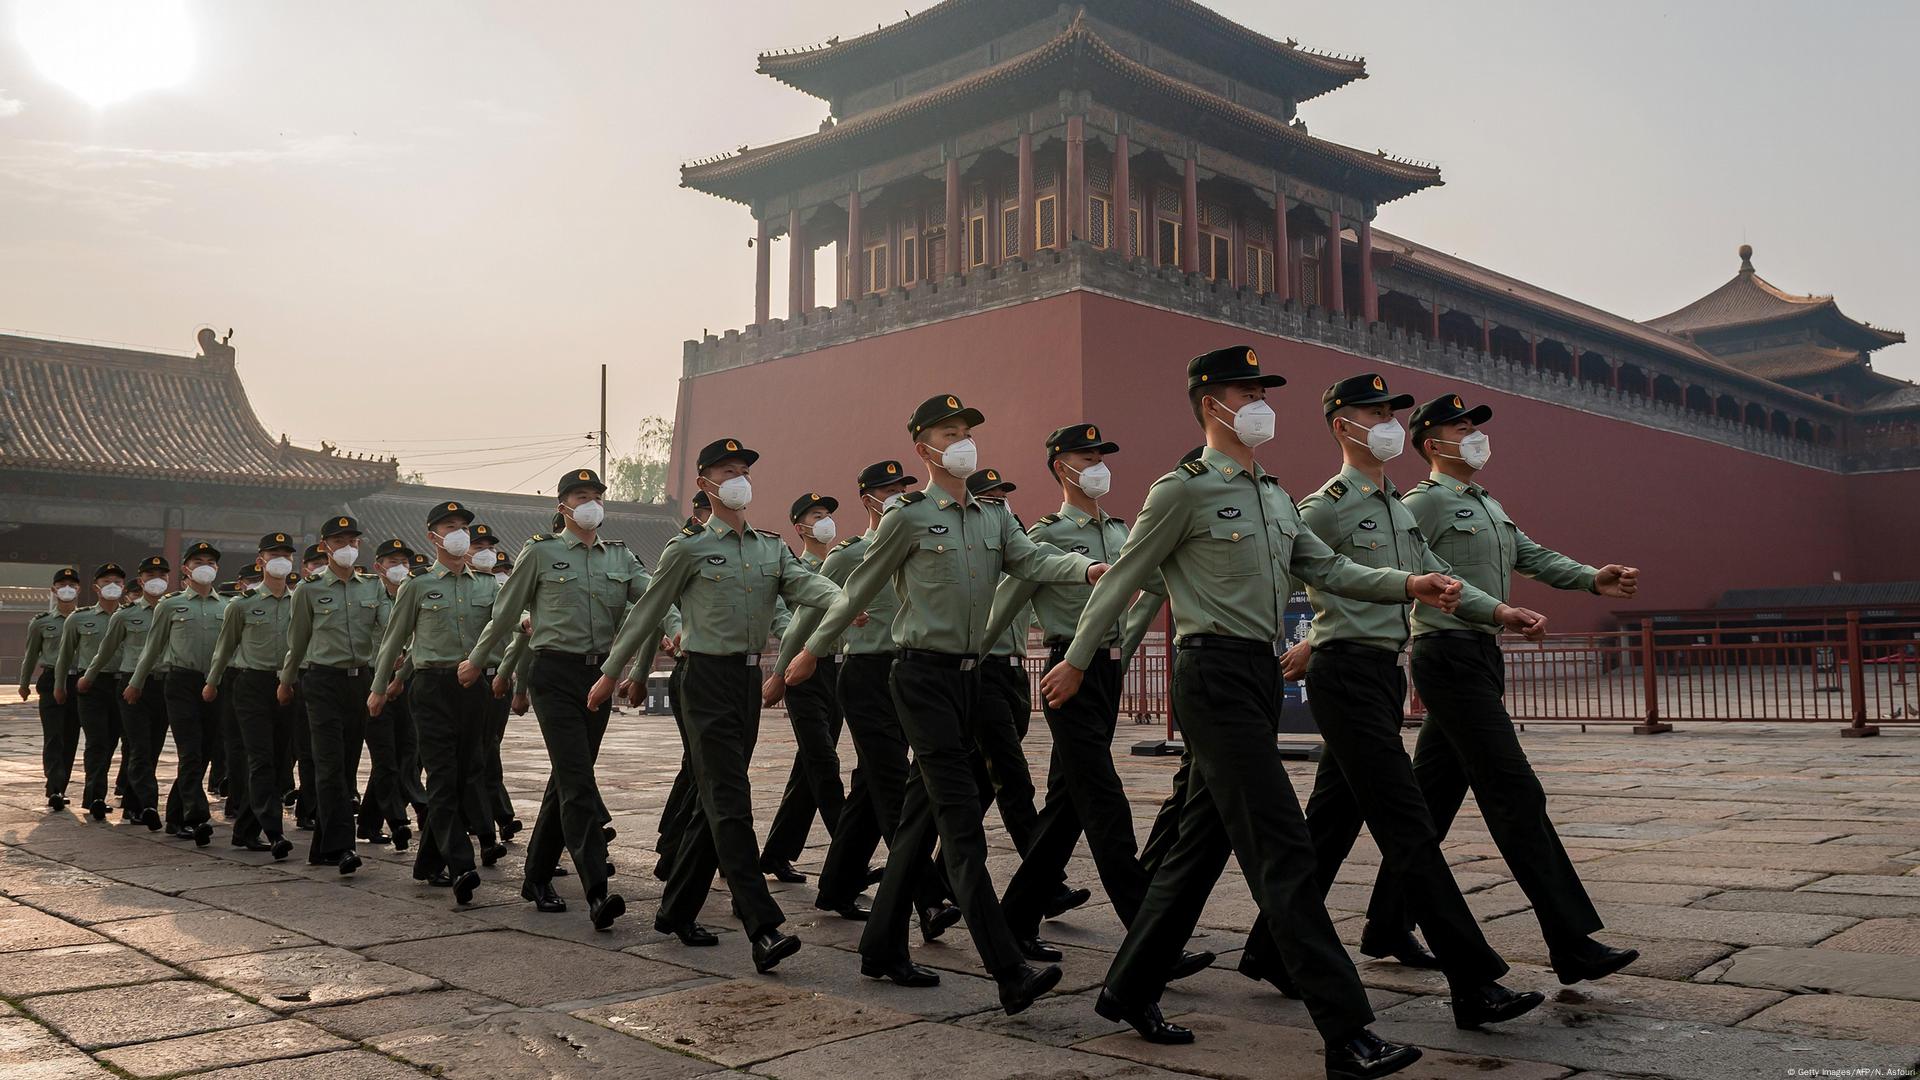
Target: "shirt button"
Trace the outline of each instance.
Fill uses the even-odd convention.
[[[944,545],[936,545],[936,552],[944,552]]]

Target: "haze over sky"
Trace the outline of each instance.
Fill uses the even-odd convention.
[[[230,328],[250,397],[267,428],[303,444],[392,451],[439,483],[534,492],[567,465],[592,463],[599,363],[610,364],[612,448],[624,451],[643,417],[672,414],[683,339],[742,325],[752,317],[752,223],[745,208],[677,187],[681,161],[814,131],[827,106],[753,72],[756,52],[857,34],[902,16],[901,0],[749,0],[689,5],[630,2],[187,3],[187,39],[145,36],[131,66],[179,61],[179,82],[96,108],[69,88],[101,52],[83,48],[62,67],[43,39],[22,39],[37,3],[0,1],[0,328],[190,352],[198,325]],[[1854,318],[1920,333],[1919,123],[1920,5],[1903,1],[1551,4],[1522,0],[1343,4],[1210,0],[1222,13],[1268,35],[1366,57],[1372,77],[1302,107],[1315,135],[1439,163],[1448,184],[1383,208],[1381,227],[1638,320],[1666,313],[1721,284],[1737,270],[1736,246],[1752,242],[1759,273],[1788,291],[1833,293]],[[1879,370],[1920,379],[1920,345],[1880,353]],[[785,255],[775,248],[774,314],[783,314]]]

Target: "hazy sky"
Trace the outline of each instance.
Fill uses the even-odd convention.
[[[672,413],[683,340],[750,320],[753,270],[746,209],[677,187],[681,161],[815,130],[826,105],[752,72],[757,51],[855,34],[902,16],[901,0],[734,0],[722,3],[188,3],[186,39],[150,33],[131,56],[27,44],[32,4],[0,0],[0,328],[190,352],[197,325],[230,328],[253,404],[271,432],[362,449],[394,449],[437,482],[533,491],[592,451],[567,442],[596,427],[597,364],[611,364],[610,429],[619,452],[644,416]],[[1391,2],[1348,4],[1215,0],[1215,8],[1263,33],[1367,57],[1372,77],[1302,108],[1316,135],[1438,162],[1449,183],[1383,209],[1382,227],[1637,319],[1673,310],[1731,277],[1741,241],[1754,244],[1759,271],[1783,289],[1836,294],[1852,316],[1920,333],[1920,205],[1913,199],[1920,127],[1920,3]],[[96,108],[69,88],[152,67],[178,84]],[[1920,345],[1883,352],[1880,370],[1920,379]],[[784,256],[775,259],[775,314],[784,310]]]

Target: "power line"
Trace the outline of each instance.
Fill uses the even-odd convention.
[[[550,471],[553,467],[576,456],[582,451],[576,450],[569,450],[537,469],[531,474],[508,489],[513,490],[524,486],[544,472]]]

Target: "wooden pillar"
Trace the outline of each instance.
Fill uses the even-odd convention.
[[[770,229],[764,218],[756,221],[755,260],[756,272],[754,325],[763,327],[770,319]]]
[[[842,237],[835,240],[836,266],[836,304],[843,302],[850,298],[850,278],[852,266],[846,254],[846,239]]]
[[[1366,323],[1379,322],[1378,298],[1374,283],[1372,260],[1373,248],[1370,221],[1364,216],[1357,226],[1359,267],[1358,282],[1361,294],[1361,314]]]
[[[790,210],[788,228],[789,253],[788,286],[788,318],[798,320],[805,310],[804,301],[805,256],[802,220],[799,207]]]
[[[1490,316],[1483,315],[1480,321],[1481,329],[1481,353],[1491,355],[1491,325]]]
[[[1068,241],[1085,240],[1087,236],[1088,198],[1085,168],[1085,144],[1084,117],[1070,116],[1067,122],[1067,132],[1065,174],[1065,196],[1067,201],[1066,232],[1060,245],[1064,248]]]
[[[1437,297],[1432,300],[1430,312],[1430,322],[1429,339],[1438,345],[1441,339],[1441,329],[1440,322],[1441,312],[1440,303]]]
[[[1530,369],[1537,372],[1539,365],[1537,345],[1538,341],[1537,334],[1529,332],[1528,339],[1527,364]]]
[[[1323,292],[1325,308],[1332,313],[1345,314],[1344,290],[1342,226],[1341,216],[1337,208],[1329,211],[1326,255],[1323,261],[1323,274],[1325,281]]]
[[[1184,177],[1182,201],[1181,268],[1184,273],[1194,273],[1199,271],[1198,247],[1199,243],[1197,185],[1197,164],[1194,158],[1188,156],[1184,162]]]
[[[1015,250],[1024,261],[1030,259],[1033,253],[1035,237],[1034,217],[1035,187],[1032,137],[1030,132],[1022,132],[1018,139],[1018,158],[1017,189],[1018,209],[1017,218],[1019,233]]]
[[[1285,194],[1276,190],[1273,230],[1274,274],[1275,296],[1279,301],[1286,301],[1295,295],[1292,286],[1292,261],[1290,255],[1286,202]]]
[[[169,524],[164,528],[162,549],[161,553],[172,570],[169,576],[169,586],[176,584],[184,585],[186,578],[185,572],[181,565],[181,556],[183,548],[183,537],[182,528]],[[170,511],[166,516],[169,521],[185,516],[178,511]]]
[[[1620,374],[1621,362],[1617,360],[1609,360],[1610,373],[1609,384],[1612,390],[1617,392],[1620,388]]]
[[[862,230],[860,193],[857,188],[848,193],[848,228],[844,247],[849,255],[845,276],[847,280],[846,291],[851,298],[857,300],[867,292],[864,283],[864,239]]]
[[[802,312],[811,311],[816,305],[816,295],[815,282],[817,262],[813,249],[809,245],[804,247],[802,254]]]
[[[957,158],[949,158],[946,163],[946,203],[947,239],[944,272],[947,276],[959,275],[963,262],[963,252],[967,242],[967,224],[964,218],[965,205],[961,184],[959,163]]]
[[[1130,148],[1128,135],[1121,133],[1116,135],[1112,169],[1113,197],[1112,201],[1114,249],[1124,260],[1130,257],[1132,243],[1130,165]]]

